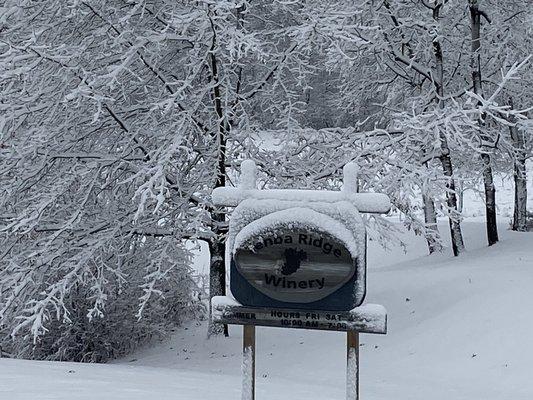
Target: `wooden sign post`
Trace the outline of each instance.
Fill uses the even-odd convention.
[[[387,315],[384,306],[372,304],[366,304],[345,312],[333,311],[320,311],[310,312],[298,309],[252,308],[243,306],[228,296],[217,296],[212,298],[212,317],[214,322],[232,324],[243,325],[243,358],[242,369],[243,377],[242,400],[254,400],[255,394],[255,326],[286,327],[298,329],[305,329],[343,331],[347,331],[347,357],[346,386],[347,400],[359,400],[359,333],[385,334],[387,330]]]
[[[255,325],[243,325],[243,354],[242,371],[243,377],[242,400],[255,400],[255,341],[256,343],[255,334]]]
[[[348,164],[344,169],[344,186],[342,191],[284,190],[255,190],[255,164],[248,160],[242,163],[241,186],[237,188],[227,187],[214,189],[212,196],[215,205],[235,207],[232,214],[226,247],[226,267],[230,272],[230,289],[232,296],[212,297],[212,318],[214,322],[243,325],[242,400],[255,400],[255,326],[342,331],[347,332],[347,362],[346,385],[347,400],[359,400],[359,333],[385,334],[387,329],[387,313],[383,306],[363,303],[366,292],[366,233],[359,212],[386,213],[391,208],[388,196],[372,193],[357,193],[357,172],[354,164]]]
[[[359,400],[359,331],[347,331],[347,357],[346,390],[346,400]]]
[[[242,400],[255,400],[255,325],[243,325],[243,352],[242,373],[243,377]],[[359,332],[355,331],[347,331],[347,351],[346,396],[346,400],[359,400]]]

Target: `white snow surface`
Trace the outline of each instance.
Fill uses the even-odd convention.
[[[354,259],[359,255],[359,249],[356,238],[353,233],[349,230],[340,222],[326,215],[307,208],[295,207],[271,213],[251,222],[241,229],[235,237],[233,244],[232,252],[234,255],[236,250],[255,240],[263,235],[268,235],[281,229],[285,232],[297,229],[305,229],[312,232],[318,232],[325,233],[337,239],[343,243]]]
[[[368,256],[368,301],[385,305],[388,311],[388,335],[361,335],[360,360],[360,380],[361,400],[532,400],[533,392],[532,368],[533,342],[528,338],[533,326],[533,234],[507,231],[505,222],[500,225],[501,243],[486,248],[484,224],[468,218],[463,225],[468,252],[457,258],[451,257],[449,248],[442,254],[427,257],[424,239],[407,232],[402,237],[407,243],[407,253],[397,246],[385,251],[376,242],[370,242]],[[0,359],[0,400],[177,400],[238,400],[241,396],[242,327],[230,326],[230,337],[206,340],[206,323],[177,330],[173,337],[164,342],[155,344],[128,357],[106,365]],[[257,350],[256,361],[257,399],[279,400],[344,399],[346,387],[346,333],[267,328],[257,328]],[[446,220],[440,224],[441,232],[446,233]]]

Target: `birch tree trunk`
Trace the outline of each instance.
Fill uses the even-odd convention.
[[[527,225],[527,185],[526,164],[526,160],[524,156],[524,152],[520,151],[517,155],[514,164],[514,177],[515,189],[514,210],[512,230],[524,232],[528,230]],[[510,128],[513,129],[517,128]]]
[[[522,157],[523,152],[514,162],[514,177],[515,189],[514,210],[512,230],[524,232],[528,230],[527,225],[527,182],[525,157]]]
[[[494,185],[491,161],[491,155],[487,152],[483,151],[481,155],[486,209],[486,224],[488,245],[490,246],[498,242],[497,218],[496,213],[496,190]],[[481,24],[481,13],[479,9],[479,0],[469,0],[470,13],[471,19],[471,38],[472,42],[471,65],[474,93],[482,95],[481,78],[480,52],[481,44],[480,32]],[[481,138],[482,142],[490,140],[485,133],[481,131]],[[481,117],[479,121],[479,126],[481,130],[484,128],[484,122]]]
[[[526,157],[524,134],[518,130],[517,126],[509,126],[510,134],[514,149],[513,159],[514,161],[514,182],[515,186],[514,203],[514,213],[513,217],[512,230],[524,232],[528,230],[527,225],[527,182]],[[511,98],[510,100],[511,109],[514,106]]]
[[[461,178],[460,180],[459,178],[458,183],[457,195],[458,197],[458,210],[462,215],[464,208],[464,184]]]

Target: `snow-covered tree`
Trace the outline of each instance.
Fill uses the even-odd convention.
[[[489,140],[485,142],[491,150],[493,157],[498,157],[498,164],[492,163],[500,173],[514,169],[515,191],[515,208],[512,226],[515,230],[526,230],[527,206],[526,161],[531,155],[531,116],[529,110],[533,102],[529,88],[533,80],[533,72],[530,61],[522,63],[533,55],[532,21],[527,2],[513,1],[503,2],[485,0],[470,3],[472,27],[476,27],[475,36],[479,35],[479,40],[472,40],[477,50],[474,54],[473,62],[475,77],[478,81],[476,92],[489,99],[491,103],[484,102],[482,107],[501,106],[505,108],[490,114],[482,121],[486,130],[493,131],[488,133]],[[521,63],[520,70],[506,80],[505,85],[501,85],[503,72],[511,70],[516,63]]]
[[[277,172],[270,183],[285,185],[295,181],[310,187],[322,187],[334,184],[331,178],[340,174],[340,166],[350,160],[359,160],[362,181],[368,168],[368,181],[388,193],[397,207],[406,215],[405,224],[426,236],[430,253],[440,248],[440,236],[436,224],[437,211],[449,216],[455,255],[461,248],[459,195],[463,188],[475,187],[480,179],[485,181],[489,243],[498,235],[495,226],[494,188],[491,169],[496,167],[498,172],[509,174],[509,168],[504,166],[506,154],[529,154],[527,150],[517,153],[502,131],[520,131],[522,140],[528,126],[527,108],[531,103],[526,95],[521,106],[509,109],[500,98],[509,90],[515,90],[528,81],[529,65],[524,62],[530,52],[530,43],[516,51],[516,43],[529,41],[527,23],[521,24],[512,37],[507,36],[516,18],[526,18],[528,14],[520,2],[505,5],[489,4],[483,6],[497,14],[497,22],[483,25],[482,47],[471,47],[479,41],[472,37],[472,21],[469,2],[367,2],[339,2],[323,5],[311,3],[307,12],[318,21],[314,27],[318,36],[313,46],[315,56],[310,67],[319,71],[312,81],[316,86],[310,89],[304,100],[310,106],[296,128],[287,133],[282,132],[270,133],[281,145],[264,144],[263,164],[273,160]],[[474,88],[476,60],[487,60],[480,64],[483,70],[483,92]],[[482,9],[477,16],[491,19]],[[424,221],[419,220],[422,205]]]
[[[224,251],[225,215],[210,205],[209,195],[212,188],[226,184],[233,160],[245,148],[254,127],[263,124],[291,124],[302,107],[297,94],[305,89],[310,38],[314,35],[309,22],[297,16],[301,5],[282,2],[210,1],[26,1],[8,1],[1,11],[0,69],[1,77],[1,208],[2,268],[0,278],[2,330],[26,344],[61,331],[60,337],[73,333],[57,328],[83,325],[111,315],[109,302],[125,305],[115,310],[148,321],[147,312],[162,319],[167,313],[155,310],[155,303],[176,310],[175,297],[183,313],[194,309],[195,288],[188,267],[191,258],[183,244],[189,239],[208,240],[211,253],[211,296],[225,292]]]

